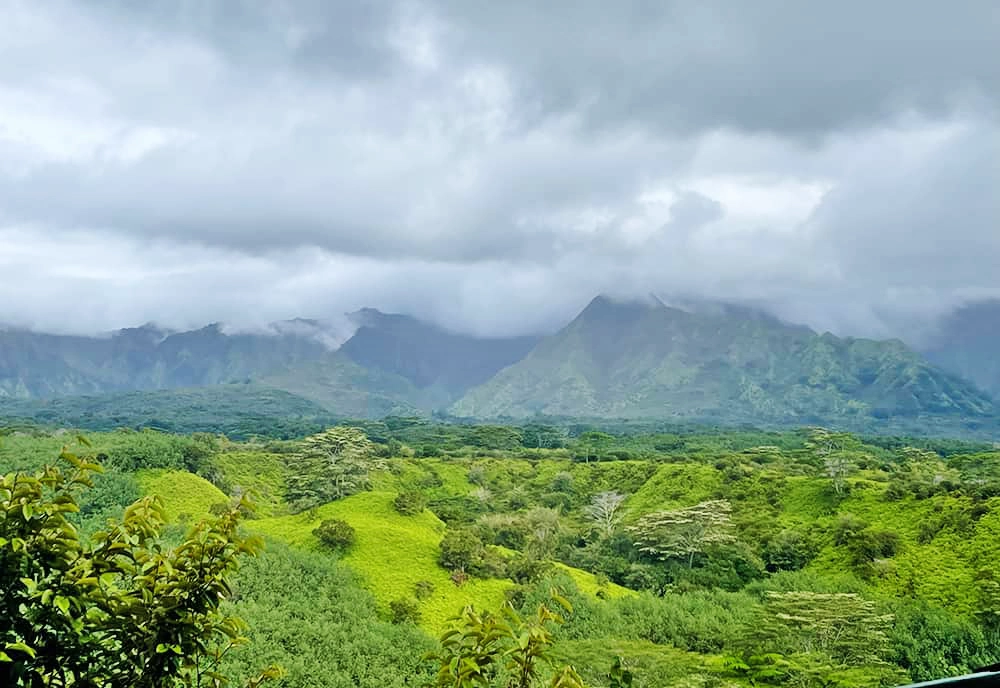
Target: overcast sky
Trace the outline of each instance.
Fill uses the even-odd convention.
[[[153,321],[178,328],[220,320],[244,326],[287,317],[328,317],[366,305],[430,318],[457,329],[482,333],[528,333],[559,326],[598,292],[697,296],[752,301],[823,330],[881,336],[964,300],[1000,295],[1000,2],[990,0],[781,1],[443,0],[439,2],[232,1],[182,0],[168,2],[0,0],[0,321],[48,330],[87,332]]]

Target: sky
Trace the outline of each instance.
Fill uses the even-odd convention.
[[[823,331],[878,337],[917,332],[956,304],[1000,296],[1000,6],[993,0],[901,0],[818,2],[786,0],[485,1],[186,0],[164,3],[117,0],[0,0],[0,323],[58,332],[96,332],[148,322],[179,328],[221,321],[243,328],[291,317],[326,318],[367,306],[424,317],[456,330],[481,334],[529,334],[557,329],[597,294],[733,300],[755,304]]]

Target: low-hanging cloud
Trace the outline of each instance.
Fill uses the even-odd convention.
[[[0,25],[6,56],[0,74],[0,321],[59,331],[103,330],[153,320],[172,327],[223,321],[242,327],[295,316],[327,318],[367,305],[424,316],[455,329],[487,334],[538,332],[556,328],[599,291],[634,296],[651,292],[754,302],[822,329],[888,337],[962,301],[1000,295],[1000,210],[995,189],[1000,188],[1000,64],[990,49],[1000,38],[1000,15],[992,2],[803,5],[799,3],[503,3],[455,2],[96,3],[66,0],[42,4],[14,1]]]

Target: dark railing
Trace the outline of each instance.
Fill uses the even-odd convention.
[[[927,688],[934,687],[957,688],[1000,688],[1000,664],[983,668],[972,674],[956,677],[911,684],[899,688]]]

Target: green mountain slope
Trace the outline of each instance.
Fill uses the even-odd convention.
[[[473,386],[484,383],[499,371],[523,358],[538,342],[538,337],[483,338],[453,333],[436,326],[405,315],[385,314],[373,309],[364,309],[350,316],[360,326],[354,335],[339,350],[360,366],[404,377],[421,390],[434,390],[433,395],[453,401]]]
[[[598,296],[569,326],[541,342],[527,357],[469,393],[450,408],[455,415],[482,417],[546,415],[609,417],[670,417],[785,423],[833,422],[857,418],[916,417],[921,415],[985,417],[994,413],[991,399],[976,387],[936,368],[896,340],[883,342],[819,335],[804,327],[790,325],[749,309],[726,307],[690,313],[658,303],[620,303]]]
[[[418,415],[439,406],[447,397],[434,398],[432,390],[421,390],[405,378],[390,372],[366,368],[349,359],[344,353],[338,351],[329,353],[314,361],[290,366],[262,377],[261,383],[312,401],[333,414],[355,418],[379,418],[389,415]]]
[[[0,396],[23,398],[40,398],[137,390],[167,389],[211,385],[244,380],[283,366],[314,360],[328,353],[315,328],[311,329],[306,321],[294,321],[296,328],[285,322],[286,329],[267,334],[225,333],[218,324],[187,332],[167,333],[150,326],[120,330],[107,337],[60,336],[17,330],[0,331]]]

